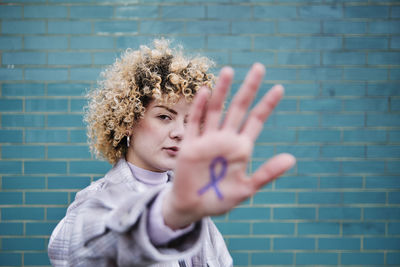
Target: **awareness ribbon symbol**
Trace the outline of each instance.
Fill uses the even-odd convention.
[[[217,156],[219,157],[214,158],[209,167],[211,179],[210,183],[209,183],[198,191],[199,196],[200,195],[204,193],[211,187],[213,187],[219,199],[221,200],[223,199],[223,195],[222,194],[219,190],[217,186],[217,183],[222,179],[223,179],[226,173],[227,167],[227,163],[226,159],[221,156]],[[222,166],[221,170],[219,174],[220,175],[216,175],[215,170],[216,167],[219,162]]]

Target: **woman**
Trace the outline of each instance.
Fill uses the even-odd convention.
[[[227,67],[222,69],[211,95],[214,78],[208,71],[212,64],[206,57],[185,57],[180,48],[171,49],[167,40],[155,40],[153,49],[143,45],[136,51],[129,50],[107,70],[103,73],[104,77],[98,88],[89,94],[89,104],[86,118],[91,146],[95,153],[115,165],[104,177],[78,193],[75,200],[70,206],[65,217],[54,230],[49,243],[49,255],[53,266],[233,266],[232,260],[221,236],[209,216],[224,214],[252,195],[261,187],[289,169],[295,162],[294,156],[286,154],[276,156],[263,165],[250,178],[246,178],[246,166],[252,151],[253,145],[266,119],[283,95],[283,87],[275,86],[266,94],[246,118],[246,112],[261,82],[265,71],[261,64],[255,64],[249,72],[239,92],[235,95],[224,119],[221,119],[223,103],[233,78],[233,70]]]

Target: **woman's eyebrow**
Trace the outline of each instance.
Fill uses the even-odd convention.
[[[170,112],[171,113],[175,115],[178,113],[174,110],[166,106],[162,105],[157,105],[153,107],[163,108]]]

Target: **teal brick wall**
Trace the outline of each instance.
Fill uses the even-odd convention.
[[[93,88],[101,70],[126,48],[133,48],[161,36],[173,39],[185,46],[189,53],[203,53],[215,59],[218,68],[229,63],[236,71],[233,92],[237,89],[247,70],[255,60],[267,66],[267,75],[259,96],[275,83],[282,83],[286,88],[285,98],[266,124],[265,129],[258,139],[249,168],[251,173],[264,161],[275,154],[288,151],[298,158],[297,165],[282,178],[266,186],[256,195],[228,214],[214,218],[225,238],[237,266],[400,266],[400,2],[391,0],[246,0],[167,0],[163,1],[127,0],[2,0],[0,7],[0,266],[49,266],[46,249],[50,234],[79,190],[100,177],[110,168],[110,164],[93,159],[87,148],[82,109],[85,103],[83,96],[87,89]]]

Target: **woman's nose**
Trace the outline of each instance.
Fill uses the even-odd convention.
[[[177,121],[174,125],[174,126],[170,133],[171,137],[171,138],[176,139],[182,140],[184,135],[185,129],[185,125],[184,121]]]

